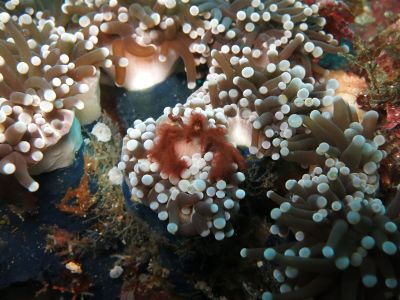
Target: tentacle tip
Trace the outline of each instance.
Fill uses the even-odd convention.
[[[39,183],[35,181],[33,182],[29,185],[28,190],[31,192],[36,192],[39,188]]]
[[[273,300],[273,296],[272,293],[268,292],[264,292],[262,295],[262,300]]]
[[[178,225],[175,223],[169,223],[167,226],[167,231],[172,234],[176,234],[178,230]]]

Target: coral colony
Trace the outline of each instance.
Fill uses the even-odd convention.
[[[31,176],[68,165],[71,154],[55,155],[51,152],[62,147],[74,153],[80,140],[79,123],[90,123],[100,114],[97,88],[101,68],[113,77],[116,85],[132,90],[144,89],[162,81],[172,72],[176,60],[181,59],[185,66],[188,88],[195,89],[201,65],[209,67],[204,83],[184,103],[165,108],[162,116],[157,119],[136,120],[123,139],[121,160],[114,172],[123,171],[132,199],[150,207],[161,221],[166,221],[168,233],[187,236],[211,236],[220,241],[236,233],[231,221],[238,212],[247,192],[239,187],[246,178],[246,160],[235,146],[247,147],[252,156],[292,162],[305,168],[303,177],[286,181],[287,195],[281,195],[271,190],[265,196],[279,206],[269,213],[273,221],[270,232],[284,238],[278,246],[259,249],[242,249],[240,256],[251,261],[270,262],[280,293],[265,291],[261,299],[363,299],[368,292],[372,299],[389,299],[398,293],[400,234],[399,230],[400,194],[387,206],[379,199],[379,165],[387,154],[381,147],[386,139],[377,132],[378,112],[370,110],[359,117],[354,107],[335,94],[339,83],[334,79],[327,79],[328,72],[318,64],[324,53],[336,54],[347,53],[349,49],[324,30],[326,19],[319,15],[319,5],[293,0],[238,0],[234,1],[178,0],[121,1],[113,0],[67,0],[52,12],[61,19],[34,8],[32,3],[12,0],[5,3],[0,14],[0,173],[14,177],[32,193],[40,187]],[[100,135],[108,134],[99,124],[94,130]]]

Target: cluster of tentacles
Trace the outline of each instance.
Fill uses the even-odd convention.
[[[280,207],[271,210],[271,217],[275,223],[271,228],[271,233],[281,236],[294,235],[294,240],[273,248],[259,249],[243,249],[241,255],[245,258],[275,262],[274,277],[279,284],[282,295],[275,295],[270,292],[263,293],[263,299],[296,299],[332,297],[338,299],[391,299],[398,294],[398,285],[399,275],[397,265],[400,233],[398,229],[399,220],[399,193],[388,207],[376,197],[379,192],[379,163],[387,154],[378,148],[385,142],[383,136],[374,134],[379,114],[373,111],[368,111],[360,122],[343,100],[339,99],[334,103],[334,112],[327,117],[322,116],[318,111],[313,111],[309,116],[301,116],[302,121],[311,131],[309,135],[290,139],[281,147],[287,159],[307,165],[310,171],[298,180],[291,179],[286,182],[287,196],[281,196],[271,190],[266,195]]]
[[[275,223],[270,233],[289,237],[290,242],[266,249],[243,249],[241,255],[248,259],[269,261],[276,265],[274,276],[280,286],[280,294],[265,292],[262,299],[298,299],[330,297],[344,299],[372,298],[389,299],[397,294],[399,276],[396,265],[399,244],[398,215],[398,195],[388,210],[377,197],[379,193],[379,163],[387,154],[378,148],[384,143],[384,137],[375,133],[378,115],[375,111],[366,112],[362,119],[358,118],[356,110],[334,94],[339,84],[334,80],[324,79],[325,72],[315,59],[325,52],[337,53],[341,51],[332,37],[322,31],[323,21],[317,16],[319,29],[307,22],[318,9],[293,1],[251,1],[252,8],[236,11],[237,20],[229,23],[233,31],[241,26],[249,29],[246,38],[221,41],[221,34],[213,34],[214,43],[207,55],[211,71],[202,87],[191,95],[185,104],[165,109],[163,120],[171,116],[180,120],[181,125],[157,125],[152,137],[153,143],[148,149],[147,159],[157,163],[150,172],[161,172],[161,179],[177,186],[176,194],[198,195],[195,201],[177,202],[181,215],[177,224],[174,193],[168,190],[166,197],[156,196],[161,189],[154,182],[146,187],[150,195],[154,195],[153,202],[145,202],[163,219],[174,218],[175,229],[168,224],[169,232],[176,233],[182,227],[193,225],[203,237],[212,231],[217,239],[221,239],[224,228],[228,223],[215,217],[229,212],[228,199],[224,198],[218,207],[218,192],[209,192],[208,184],[212,184],[212,178],[204,171],[200,190],[196,172],[189,173],[194,160],[189,161],[183,153],[177,169],[169,170],[168,163],[163,163],[161,148],[169,141],[178,140],[171,149],[175,159],[179,149],[198,152],[201,157],[204,148],[195,149],[192,144],[195,133],[188,139],[181,129],[191,126],[193,112],[204,115],[211,128],[224,128],[224,136],[234,145],[249,146],[250,153],[259,157],[270,157],[275,160],[281,159],[300,164],[308,170],[301,179],[287,181],[288,196],[280,196],[271,190],[267,196],[280,206],[270,213]],[[147,143],[146,130],[133,137],[131,133],[141,127],[139,121],[129,132],[124,143],[121,167],[126,172],[133,197],[142,201],[147,193],[136,193],[146,184],[140,166],[140,158],[132,155],[127,143],[135,141],[134,146]],[[198,207],[202,202],[216,205],[215,210],[202,215]],[[279,26],[270,22],[266,28],[257,23],[258,8],[264,22],[281,20]],[[169,137],[165,131],[183,133],[178,139]],[[203,227],[198,226],[200,214],[205,220]],[[214,11],[203,16],[205,21],[211,19]],[[164,205],[160,216],[159,206]],[[266,40],[256,43],[262,37]],[[228,179],[225,183],[232,184]]]
[[[132,199],[144,202],[157,212],[159,219],[165,220],[177,215],[168,208],[173,205],[177,193],[186,193],[196,200],[178,204],[180,220],[168,224],[174,233],[188,227],[196,227],[198,233],[204,236],[211,232],[221,240],[230,230],[226,231],[225,226],[239,205],[237,201],[244,197],[244,192],[227,193],[226,188],[237,189],[236,185],[244,180],[244,175],[240,173],[240,180],[233,180],[231,175],[238,176],[235,170],[243,170],[244,165],[237,151],[227,143],[226,139],[235,146],[245,146],[259,158],[268,156],[277,161],[281,157],[280,144],[289,138],[305,130],[289,124],[289,118],[298,113],[306,113],[332,104],[337,83],[333,80],[320,82],[319,77],[326,73],[316,61],[324,52],[339,53],[347,51],[333,37],[322,30],[326,22],[318,14],[318,6],[290,1],[235,1],[231,3],[223,1],[173,1],[110,3],[91,7],[92,11],[100,8],[102,15],[80,16],[79,21],[84,28],[99,27],[104,34],[111,28],[135,28],[134,33],[129,33],[129,38],[144,47],[150,47],[161,52],[156,55],[162,62],[166,57],[159,42],[166,39],[179,40],[183,37],[189,41],[189,55],[182,55],[172,48],[170,52],[182,57],[188,74],[188,82],[194,82],[196,71],[192,68],[202,63],[208,63],[209,74],[202,87],[192,94],[184,105],[180,104],[172,108],[166,108],[163,116],[158,120],[139,120],[129,129],[125,138],[119,168],[125,172],[132,195]],[[206,202],[213,208],[202,215],[203,225],[199,227],[196,207],[198,203]],[[194,116],[202,117],[207,123],[199,126],[211,134],[198,134],[192,131]],[[160,180],[169,181],[167,185],[159,185]],[[133,64],[142,56],[137,54]],[[214,223],[215,218],[223,221]],[[154,200],[148,200],[154,194]]]
[[[288,242],[265,249],[243,249],[241,255],[247,259],[264,260],[275,265],[274,277],[280,285],[280,294],[265,292],[262,299],[330,299],[389,299],[398,293],[398,252],[400,244],[399,222],[400,196],[396,197],[387,208],[379,198],[379,166],[386,153],[379,149],[385,139],[375,132],[379,114],[370,110],[359,120],[355,109],[334,93],[339,83],[326,79],[327,71],[319,66],[319,59],[325,53],[340,54],[349,50],[324,30],[326,19],[319,15],[319,5],[293,0],[237,0],[233,1],[183,0],[77,0],[55,1],[54,10],[44,11],[40,1],[10,0],[0,7],[0,174],[14,174],[19,182],[33,192],[39,187],[30,175],[61,167],[54,155],[67,146],[78,121],[89,122],[100,114],[97,86],[101,68],[113,77],[116,84],[131,89],[144,89],[162,81],[172,72],[176,61],[181,58],[186,69],[189,88],[195,88],[201,65],[207,65],[209,72],[203,84],[184,103],[165,108],[163,115],[157,119],[136,120],[124,138],[119,169],[124,172],[132,201],[139,201],[155,212],[160,220],[167,221],[167,229],[171,234],[214,236],[218,241],[235,234],[231,221],[247,193],[239,187],[245,179],[245,159],[234,146],[244,146],[257,158],[281,159],[300,164],[307,170],[303,177],[286,181],[287,195],[281,196],[270,190],[267,196],[280,206],[271,211],[271,233],[287,237]],[[84,108],[91,116],[79,112]]]

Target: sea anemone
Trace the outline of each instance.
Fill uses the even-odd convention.
[[[201,20],[197,20],[190,15],[188,6],[178,1],[149,1],[145,4],[132,1],[111,1],[87,4],[79,2],[67,1],[63,6],[63,10],[67,15],[79,14],[79,24],[82,28],[82,32],[87,36],[98,39],[100,44],[109,48],[112,54],[116,56],[113,71],[113,76],[116,84],[131,90],[138,90],[147,88],[164,80],[171,72],[176,61],[180,56],[185,64],[189,88],[195,87],[197,61],[190,51],[191,38],[182,31],[182,27],[188,26],[192,22],[201,28]]]
[[[246,120],[252,124],[252,138],[250,148],[250,152],[259,158],[269,156],[274,160],[280,159],[280,152],[279,145],[285,140],[297,134],[298,130],[287,121],[294,114],[305,113],[331,105],[337,84],[337,80],[325,80],[320,83],[310,77],[306,77],[306,72],[303,66],[294,64],[285,59],[277,59],[275,63],[270,63],[265,66],[254,61],[251,55],[251,49],[247,47],[241,49],[232,45],[232,47],[223,47],[222,51],[212,50],[213,73],[209,75],[205,85],[208,90],[210,101],[214,107],[223,107],[242,119]]]
[[[378,173],[380,161],[385,157],[386,153],[378,148],[386,141],[382,135],[375,135],[379,114],[375,111],[369,111],[365,113],[361,121],[359,121],[358,116],[354,108],[352,108],[340,97],[333,98],[333,114],[328,112],[321,113],[315,110],[311,112],[309,116],[293,114],[288,121],[289,125],[296,128],[300,128],[304,125],[308,134],[300,135],[281,144],[281,153],[284,159],[300,163],[304,166],[328,166],[339,162],[343,163],[350,172],[360,172],[364,174],[365,178],[359,183],[366,194],[370,195],[374,195],[379,188],[379,175]]]
[[[317,77],[327,72],[318,65],[318,59],[325,53],[332,53],[336,54],[349,51],[346,46],[341,47],[336,39],[332,35],[322,31],[326,23],[325,18],[320,16],[318,4],[308,5],[300,1],[291,0],[285,1],[239,1],[217,8],[211,15],[210,23],[214,26],[212,31],[215,35],[211,50],[222,50],[228,47],[233,48],[236,55],[240,50],[247,48],[247,57],[260,63],[264,67],[270,63],[277,64],[283,60],[289,60],[294,65],[299,64],[304,67],[306,77]],[[221,14],[217,13],[220,8]]]
[[[276,63],[289,57],[291,61],[303,64],[307,77],[327,73],[318,65],[317,60],[324,53],[336,53],[346,52],[348,48],[338,46],[338,41],[331,35],[324,32],[325,19],[318,15],[318,5],[309,6],[301,2],[292,0],[275,3],[264,3],[258,0],[229,2],[230,1],[197,1],[193,3],[187,0],[140,1],[142,2],[113,0],[96,2],[68,1],[62,7],[63,12],[71,17],[76,16],[85,36],[99,41],[100,45],[107,47],[115,55],[113,73],[116,84],[131,90],[144,89],[162,81],[169,75],[176,60],[181,57],[186,68],[188,87],[194,89],[197,74],[196,67],[202,64],[211,63],[211,50],[221,50],[225,47],[250,48],[254,60]],[[282,50],[279,57],[277,51]]]
[[[293,235],[296,240],[280,244],[274,248],[260,249],[243,249],[241,253],[243,257],[268,260],[277,264],[274,274],[275,279],[280,283],[280,294],[274,295],[268,291],[263,294],[263,299],[303,299],[331,295],[338,299],[356,299],[361,295],[371,294],[371,299],[389,299],[397,293],[399,275],[393,265],[398,259],[398,247],[400,234],[397,225],[399,194],[393,202],[390,209],[386,209],[382,201],[375,197],[379,189],[379,164],[386,154],[378,148],[385,142],[383,136],[375,134],[378,115],[375,111],[367,111],[360,122],[357,115],[341,98],[334,100],[334,114],[313,111],[309,116],[294,116],[290,121],[307,128],[308,134],[300,135],[282,144],[281,152],[286,160],[298,162],[310,168],[310,172],[306,174],[299,180],[288,180],[285,185],[289,193],[285,198],[272,191],[267,192],[267,196],[280,206],[271,211],[271,218],[276,222],[271,227],[271,233],[282,236]]]
[[[226,140],[227,132],[226,127],[227,121],[222,108],[213,109],[209,106],[205,107],[203,102],[197,101],[197,106],[179,105],[173,108],[166,108],[162,117],[157,122],[151,118],[144,121],[136,120],[133,128],[129,128],[123,142],[121,162],[118,167],[125,172],[127,182],[131,189],[132,199],[141,201],[157,213],[160,220],[168,220],[167,230],[173,234],[189,235],[199,234],[206,237],[211,231],[217,240],[232,236],[234,231],[229,221],[231,217],[239,208],[239,200],[244,198],[246,192],[238,187],[245,178],[241,170],[245,169],[244,157]],[[197,97],[204,95],[197,93]]]
[[[4,175],[14,174],[18,181],[30,191],[37,191],[38,183],[29,175],[48,171],[68,165],[75,156],[61,151],[56,145],[62,143],[65,151],[76,151],[81,142],[80,127],[74,113],[75,109],[81,110],[89,103],[98,103],[98,95],[93,96],[94,92],[90,90],[90,85],[97,89],[97,83],[83,83],[99,79],[97,67],[102,64],[110,54],[106,48],[95,48],[79,31],[73,34],[67,33],[63,27],[56,27],[52,18],[46,19],[32,10],[18,16],[11,13],[0,12],[0,29],[4,40],[0,45],[0,68],[1,72],[0,93],[0,142],[1,149],[0,158],[0,172]],[[88,105],[91,120],[100,114],[100,105]],[[83,114],[81,120],[87,121],[87,114]]]
[[[328,172],[307,174],[299,181],[287,181],[291,185],[296,185],[296,192],[291,191],[290,196],[284,197],[270,191],[267,196],[281,206],[271,212],[271,216],[277,223],[270,228],[273,234],[285,235],[289,232],[295,236],[295,241],[281,244],[274,248],[258,249],[242,249],[241,254],[245,258],[270,261],[276,264],[273,274],[280,287],[281,294],[273,294],[268,291],[263,294],[262,300],[279,299],[323,299],[328,295],[338,299],[356,299],[362,294],[368,299],[391,299],[398,294],[398,283],[400,276],[398,272],[397,262],[399,258],[398,247],[400,234],[397,221],[389,217],[381,200],[367,195],[351,183],[357,175],[351,173],[347,175],[340,173],[340,179],[332,180],[328,179],[330,168]],[[345,186],[342,191],[337,190],[338,180]],[[328,192],[317,192],[320,186],[327,187]],[[339,169],[347,167],[338,165]],[[400,197],[399,192],[396,201]]]
[[[153,24],[149,26],[155,16],[162,20],[167,20],[157,12],[165,5],[176,9],[170,12],[181,22],[187,17],[186,11],[204,25],[207,42],[199,41],[200,33],[190,34],[193,27],[186,22],[181,29],[192,38],[190,46],[191,51],[207,59],[210,69],[210,73],[202,87],[191,95],[185,104],[165,109],[163,121],[148,120],[135,122],[135,127],[127,130],[119,168],[125,172],[134,199],[139,199],[157,211],[159,218],[165,220],[171,213],[165,213],[165,207],[170,205],[169,194],[161,197],[163,202],[148,200],[152,198],[158,199],[157,193],[152,193],[158,180],[167,180],[175,187],[183,177],[182,192],[187,192],[191,184],[186,180],[194,154],[196,160],[206,159],[205,146],[192,124],[198,122],[197,128],[210,128],[215,141],[223,141],[224,135],[235,145],[246,146],[257,158],[268,157],[278,161],[282,154],[281,144],[305,130],[293,122],[289,124],[298,114],[307,114],[316,109],[331,105],[338,83],[334,80],[325,80],[322,76],[318,81],[310,76],[327,74],[315,61],[325,51],[335,53],[346,52],[345,48],[337,46],[338,42],[331,36],[322,31],[324,19],[318,16],[318,7],[314,5],[310,7],[293,1],[286,1],[284,5],[269,4],[265,5],[259,1],[238,4],[207,2],[192,4],[188,2],[163,1],[142,6],[131,4],[128,17],[126,9],[118,8],[118,2],[113,1],[114,9],[106,7],[111,19],[120,18],[118,26],[132,27],[129,17],[134,12],[142,12],[136,33],[127,30],[127,38],[142,42],[148,40],[151,32],[158,37],[159,29]],[[224,171],[208,166],[207,184],[222,178],[226,184],[237,170],[231,168],[232,162],[240,167],[241,157],[224,143],[218,142],[216,149],[226,149],[228,169]],[[175,219],[169,225],[168,231],[184,233],[195,231],[203,235],[209,234],[205,226],[194,228],[180,224],[195,224],[190,220],[195,210],[184,208],[187,216],[178,222],[176,212],[172,213]],[[88,27],[93,23],[85,16],[80,18],[80,24]],[[146,177],[145,182],[150,182],[147,188],[141,178],[149,172],[153,173],[151,179]],[[106,31],[109,25],[103,20],[98,26]],[[154,51],[160,51],[161,47],[153,47]],[[120,11],[124,17],[117,15],[115,11]],[[192,115],[193,109],[200,113]],[[181,23],[177,22],[177,32]],[[157,45],[148,42],[147,46]],[[215,176],[216,169],[221,173]],[[201,198],[191,202],[197,203]],[[144,172],[141,167],[149,170]],[[146,132],[149,126],[151,132]]]
[[[95,136],[97,140],[97,141],[104,142],[109,142],[111,139],[111,131],[109,127],[105,124],[101,122],[97,122],[92,129],[91,134]]]

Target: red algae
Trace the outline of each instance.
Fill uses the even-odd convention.
[[[338,2],[331,0],[326,0],[321,2],[320,14],[326,18],[327,22],[326,29],[338,39],[344,38],[352,40],[354,35],[352,30],[351,30],[350,26],[354,21],[354,16],[347,5],[343,2]]]
[[[62,212],[74,214],[79,215],[85,215],[89,209],[94,203],[94,198],[90,191],[90,182],[89,175],[91,172],[91,163],[89,159],[88,155],[84,155],[84,174],[82,178],[78,187],[73,189],[74,188],[69,188],[67,192],[61,201],[60,200],[59,208]]]

